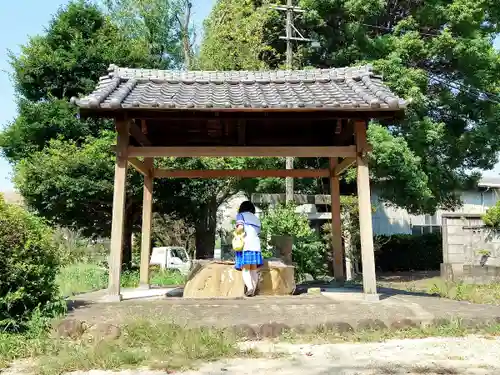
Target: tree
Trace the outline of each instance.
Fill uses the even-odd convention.
[[[45,35],[32,38],[23,48],[20,56],[11,56],[17,90],[21,97],[18,118],[3,131],[0,137],[0,145],[4,154],[15,167],[15,183],[30,207],[55,224],[75,227],[90,236],[109,236],[113,190],[114,159],[110,146],[115,142],[109,130],[113,130],[113,124],[109,121],[79,119],[76,110],[68,105],[69,96],[84,94],[95,87],[98,77],[105,74],[108,64],[118,62],[126,66],[177,67],[177,61],[163,56],[172,45],[168,44],[160,48],[156,44],[174,43],[175,39],[159,40],[169,26],[160,22],[160,17],[140,13],[149,2],[119,2],[129,16],[113,23],[93,5],[78,0],[60,10],[51,22]],[[242,188],[251,186],[255,182],[236,180],[176,180],[155,180],[154,209],[159,215],[169,214],[172,218],[185,220],[196,229],[197,257],[212,257],[214,248],[216,212],[219,205]],[[142,177],[132,170],[128,176],[125,231],[124,262],[131,262],[131,233],[138,230],[142,211]],[[182,169],[197,168],[244,168],[267,160],[233,158],[211,159],[178,158],[157,160],[158,165]],[[155,33],[151,38],[133,38],[124,30],[135,19],[134,14],[145,15],[141,20],[151,28],[141,31],[148,35]],[[126,9],[125,5],[142,4],[143,8]],[[87,65],[80,62],[80,56],[87,56]],[[111,49],[100,48],[96,40]],[[156,20],[156,27],[145,20]],[[185,43],[179,39],[177,45]]]
[[[270,45],[272,38],[266,38],[267,34],[274,32],[273,36],[277,39],[281,30],[276,27],[269,27],[272,14],[269,1],[264,1],[246,0],[218,0],[209,18],[205,20],[204,27],[205,27],[204,40],[201,46],[198,64],[202,69],[209,70],[260,70],[265,68],[269,65],[265,58],[268,54],[273,55],[274,48]]]
[[[305,45],[295,46],[294,66],[337,67],[371,63],[377,71],[383,74],[385,81],[394,92],[410,101],[405,119],[379,125],[372,123],[369,130],[369,138],[374,147],[371,163],[374,183],[379,185],[382,199],[406,207],[412,212],[432,212],[438,207],[451,208],[460,203],[457,192],[478,175],[469,170],[492,168],[497,160],[496,155],[500,149],[499,126],[500,109],[498,92],[499,82],[500,56],[493,46],[493,41],[499,30],[500,8],[492,2],[475,2],[471,0],[454,0],[431,2],[344,1],[302,0],[299,5],[306,10],[305,16],[296,20],[297,27],[307,30],[308,36],[320,42],[320,49]],[[280,44],[275,31],[275,24],[283,29],[282,17],[269,9],[267,2],[240,0],[219,0],[206,23],[206,32],[201,51],[210,51],[210,59],[223,69],[237,69],[241,60],[248,66],[279,67],[284,61],[284,45]],[[266,53],[245,54],[245,43],[241,43],[241,32],[237,25],[252,24],[251,5],[261,16],[252,33],[254,51],[266,51]],[[225,15],[229,9],[234,16]]]
[[[188,0],[103,0],[106,11],[125,36],[130,39],[141,40],[143,44],[148,46],[148,53],[152,58],[153,65],[149,65],[150,68],[167,69],[173,66],[179,67],[183,66],[190,67],[192,62],[193,47],[195,36],[191,18],[192,1]]]

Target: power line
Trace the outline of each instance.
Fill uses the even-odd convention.
[[[361,25],[373,28],[385,30],[393,32],[394,31],[394,27],[389,27],[374,25],[367,24],[363,23],[358,23]],[[440,36],[443,34],[422,32],[418,30],[407,30],[409,31],[416,32],[420,34],[420,35],[433,36]]]
[[[305,11],[299,7],[293,6],[293,0],[287,0],[286,6],[280,5],[272,5],[271,7],[276,10],[286,12],[286,19],[285,36],[279,38],[286,40],[286,68],[291,70],[293,67],[293,50],[292,41],[314,42],[311,39],[305,38],[295,26],[294,23],[294,15],[297,13],[304,13]],[[285,180],[286,192],[285,190],[286,202],[289,203],[293,201],[294,193],[294,187],[293,178],[287,177]],[[294,168],[294,157],[286,157],[286,169],[290,170]],[[294,32],[298,35],[299,36],[294,36]]]

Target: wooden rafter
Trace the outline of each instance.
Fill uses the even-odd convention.
[[[180,170],[154,169],[154,178],[226,178],[233,177],[248,178],[271,177],[275,177],[314,178],[329,177],[329,169],[306,169],[284,170]]]
[[[284,157],[288,156],[299,157],[356,157],[356,146],[330,146],[308,147],[226,147],[222,146],[216,147],[138,147],[130,146],[128,150],[129,157]]]

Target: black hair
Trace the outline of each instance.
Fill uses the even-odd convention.
[[[255,215],[256,209],[254,205],[251,201],[245,201],[243,202],[242,202],[239,208],[238,213],[249,212]]]

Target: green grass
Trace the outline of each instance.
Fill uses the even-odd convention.
[[[80,340],[58,339],[52,338],[48,333],[32,334],[12,334],[0,333],[0,369],[7,366],[17,359],[31,359],[37,373],[49,375],[61,374],[72,371],[98,369],[117,369],[122,368],[145,367],[167,371],[181,369],[187,369],[197,365],[201,361],[205,362],[225,358],[253,355],[253,351],[241,352],[237,346],[235,337],[221,330],[205,329],[189,329],[162,322],[155,323],[143,321],[144,322],[134,322],[124,327],[122,336],[118,340],[94,342],[84,335]]]
[[[44,330],[35,328],[25,334],[14,334],[0,333],[0,369],[7,366],[17,359],[31,359],[35,372],[44,375],[57,375],[77,370],[105,369],[109,370],[145,367],[169,372],[175,370],[197,367],[202,362],[213,361],[225,358],[244,357],[254,357],[258,355],[255,351],[241,351],[238,346],[238,338],[231,333],[223,330],[197,328],[189,329],[161,321],[153,322],[145,320],[132,322],[122,327],[122,334],[119,339],[112,341],[93,341],[91,336],[83,335],[79,340],[59,339],[54,338]],[[396,330],[364,331],[341,334],[324,329],[308,334],[300,334],[289,330],[275,341],[326,343],[349,342],[380,342],[391,339],[421,338],[434,336],[447,337],[458,337],[476,333],[487,338],[500,336],[500,324],[480,329],[473,329],[462,326],[458,320],[444,325]]]
[[[492,304],[496,305],[500,304],[500,283],[484,284],[467,284],[460,282],[451,282],[445,281],[438,277],[432,277],[419,280],[407,281],[380,281],[378,286],[386,287],[413,292],[418,292],[435,295],[445,298],[481,304]]]
[[[492,324],[483,328],[475,328],[467,327],[461,324],[460,320],[456,320],[446,324],[425,326],[426,327],[415,327],[396,330],[368,330],[351,332],[340,334],[331,330],[325,329],[319,329],[311,333],[305,334],[292,331],[287,332],[279,339],[287,341],[299,343],[309,342],[317,344],[328,343],[353,342],[381,342],[393,339],[415,339],[431,337],[461,337],[473,334],[478,334],[487,337],[491,337],[500,336],[500,324]]]
[[[57,280],[62,296],[69,296],[102,289],[107,288],[108,282],[108,271],[104,268],[95,264],[87,263],[76,263],[62,268],[57,276]],[[150,278],[151,285],[161,286],[174,285],[179,285],[184,283],[185,279],[180,273],[167,270],[163,271],[156,269],[151,269]],[[139,286],[139,271],[123,271],[120,285],[125,288],[131,288]]]

